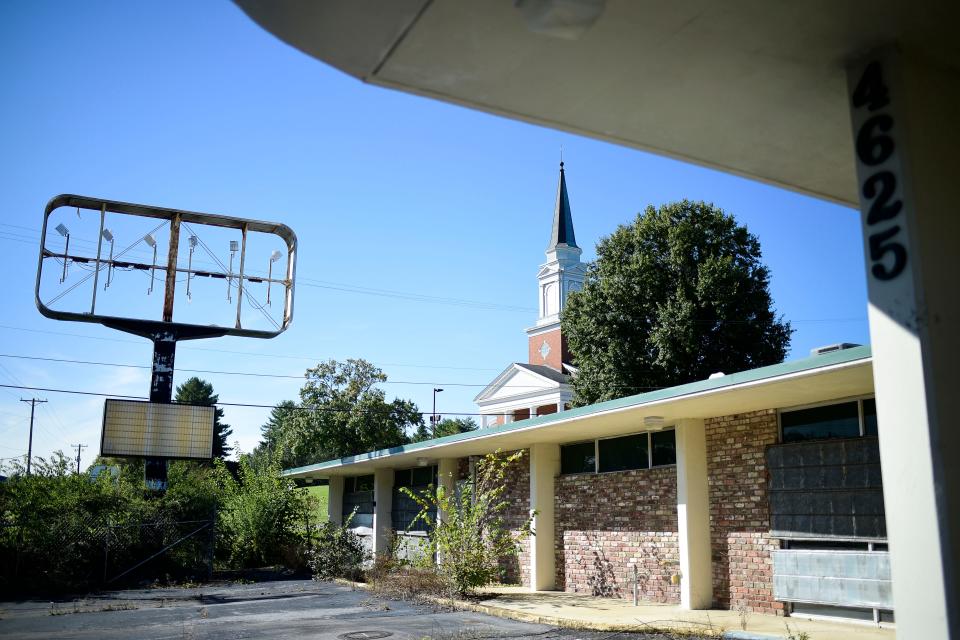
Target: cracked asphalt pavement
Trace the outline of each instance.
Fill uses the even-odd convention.
[[[388,638],[399,640],[474,640],[505,638],[549,640],[553,638],[597,639],[635,634],[611,634],[564,630],[469,612],[441,610],[405,602],[377,598],[343,585],[302,580],[284,580],[272,582],[180,588],[117,591],[68,600],[29,600],[0,602],[0,637],[29,640],[66,639],[209,640],[230,640],[247,638],[369,640]]]

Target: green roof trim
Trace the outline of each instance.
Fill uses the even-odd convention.
[[[870,358],[872,354],[870,346],[859,346],[787,362],[753,369],[716,378],[699,381],[602,402],[548,415],[419,442],[284,470],[284,476],[313,472],[374,460],[392,455],[414,452],[439,445],[458,442],[584,416],[710,391],[853,362]]]

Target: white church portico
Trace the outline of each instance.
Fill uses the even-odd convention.
[[[546,252],[547,261],[537,270],[539,312],[536,324],[528,329],[528,358],[526,363],[514,362],[494,379],[475,399],[481,414],[481,426],[486,427],[559,412],[569,408],[573,394],[570,381],[576,370],[572,364],[559,319],[570,292],[579,290],[583,284],[586,268],[580,260],[582,251],[576,243],[569,198],[566,185],[564,165],[561,161],[551,237]]]

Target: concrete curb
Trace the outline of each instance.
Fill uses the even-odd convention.
[[[509,608],[435,596],[425,595],[421,597],[424,601],[441,606],[519,621],[578,630],[609,632],[669,633],[677,635],[706,636],[736,640],[782,640],[782,636],[763,635],[744,632],[724,632],[719,629],[713,632],[696,623],[666,620],[655,623],[640,623],[634,624],[606,623],[528,613]],[[354,582],[343,579],[335,579],[334,582],[351,588],[369,591],[372,587],[366,583]]]

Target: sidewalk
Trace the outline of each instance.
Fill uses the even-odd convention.
[[[559,592],[532,592],[522,587],[497,587],[484,590],[479,600],[458,604],[479,612],[536,623],[605,631],[669,630],[691,632],[726,632],[730,638],[785,638],[787,634],[786,623],[794,634],[806,632],[811,640],[895,640],[895,630],[888,628],[879,628],[870,624],[846,623],[808,619],[801,616],[786,618],[768,615],[750,614],[746,620],[746,634],[742,631],[740,614],[735,611],[722,610],[692,611],[681,609],[678,605],[647,603],[634,607],[631,601]]]

